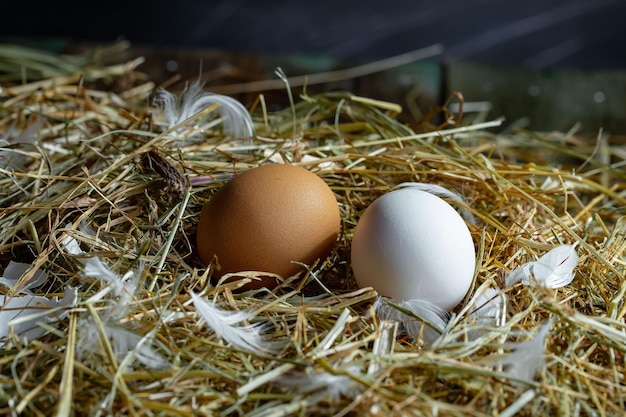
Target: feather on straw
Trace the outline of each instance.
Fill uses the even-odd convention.
[[[45,333],[45,329],[37,324],[40,322],[51,323],[63,319],[70,311],[69,307],[73,307],[76,303],[77,297],[77,289],[67,286],[63,296],[60,300],[57,296],[51,298],[30,295],[15,297],[0,295],[0,346],[4,345],[8,340],[11,328],[13,329],[13,333],[21,340],[29,341],[37,338]],[[58,313],[50,314],[50,309],[58,309],[63,308]]]
[[[107,338],[111,343],[115,357],[118,361],[122,361],[127,355],[134,355],[137,361],[149,368],[154,369],[161,369],[169,366],[169,362],[149,345],[142,341],[143,337],[133,331],[113,324],[108,323],[103,325],[104,332]],[[85,319],[80,322],[79,333],[81,336],[79,346],[79,356],[83,356],[86,351],[95,352],[99,346],[99,336],[97,326],[92,319]]]
[[[167,127],[171,128],[181,123],[206,108],[214,104],[219,104],[218,112],[222,119],[225,132],[232,137],[250,137],[254,136],[254,126],[250,115],[246,108],[238,101],[228,96],[218,94],[202,92],[202,85],[198,80],[190,85],[186,86],[180,97],[177,97],[163,88],[158,90],[154,102],[161,110],[167,121]]]
[[[470,314],[471,318],[475,319],[479,326],[488,325],[496,325],[502,315],[502,312],[507,299],[506,295],[501,290],[491,287],[485,287],[477,293],[471,303],[474,309]]]
[[[506,373],[514,380],[531,381],[537,373],[541,371],[545,363],[544,352],[544,348],[546,339],[553,322],[553,318],[540,326],[535,334],[530,340],[514,344],[507,345],[512,348],[512,352],[492,362],[498,365],[502,365]]]
[[[577,266],[578,260],[578,256],[575,249],[572,245],[560,245],[544,255],[537,261],[528,263],[510,273],[506,279],[506,286],[510,287],[521,281],[525,285],[529,285],[533,283],[532,276],[536,282],[545,287],[553,289],[562,287],[569,284],[574,278],[573,270]]]
[[[20,278],[32,266],[31,264],[11,261],[5,268],[3,276],[0,276],[0,283],[10,289],[14,289],[18,283]],[[38,287],[48,280],[48,275],[44,270],[38,269],[30,280],[21,287],[18,293],[21,294],[33,294],[29,289]]]
[[[399,322],[408,336],[417,341],[421,337],[424,342],[431,344],[442,334],[449,320],[449,313],[434,304],[422,299],[406,300],[399,303],[395,304],[383,299],[382,297],[378,297],[374,303],[373,308],[380,320],[390,320]]]
[[[125,314],[126,310],[136,291],[139,283],[139,279],[133,271],[128,271],[125,275],[121,277],[113,271],[99,258],[95,257],[87,260],[83,269],[82,275],[88,277],[97,278],[109,284],[117,297],[119,297],[110,310],[112,318],[120,318]]]
[[[142,343],[143,337],[132,331],[118,325],[119,320],[126,315],[129,304],[138,288],[139,280],[134,271],[128,271],[122,278],[110,268],[99,258],[95,257],[87,260],[83,269],[82,276],[98,278],[108,284],[117,298],[105,311],[103,323],[103,328],[107,338],[111,341],[116,358],[121,359],[130,354],[134,355],[137,360],[149,368],[156,369],[165,367],[170,364],[147,343]],[[80,341],[79,346],[79,353],[83,354],[87,351],[95,351],[99,346],[96,326],[90,318],[83,318],[79,330]]]
[[[158,369],[168,367],[169,363],[164,357],[157,352],[150,346],[145,343],[141,343],[144,337],[126,328],[109,325],[105,325],[105,332],[112,342],[113,350],[117,357],[122,358],[128,354],[132,354],[139,362],[152,369]]]
[[[242,322],[251,318],[252,314],[248,312],[234,312],[221,309],[212,303],[204,299],[191,291],[191,296],[193,303],[199,314],[209,328],[225,341],[238,348],[255,353],[263,352],[268,353],[272,352],[273,350],[264,339],[261,334],[262,325],[257,324],[237,326],[237,324]]]
[[[67,316],[69,309],[52,315],[47,311],[52,308],[71,307],[76,304],[77,292],[76,288],[67,286],[63,296],[60,300],[57,296],[50,298],[43,296],[35,296],[31,290],[40,286],[48,280],[48,275],[44,270],[38,269],[29,281],[22,285],[19,278],[32,267],[32,264],[10,261],[5,268],[3,274],[0,278],[0,283],[11,290],[15,290],[17,286],[22,286],[14,293],[19,296],[0,295],[0,346],[6,344],[12,328],[15,335],[22,340],[27,341],[35,339],[45,333],[45,329],[39,326],[38,322],[51,323]]]
[[[357,365],[346,366],[344,373],[338,374],[333,374],[324,371],[315,373],[295,372],[278,381],[277,385],[291,390],[301,394],[311,393],[315,392],[316,398],[327,400],[334,403],[338,402],[342,396],[353,399],[363,391],[364,387],[359,383],[345,374],[346,373],[362,376],[361,368]]]
[[[18,149],[27,145],[32,145],[38,140],[37,133],[44,125],[43,120],[39,119],[31,124],[16,138],[12,141],[9,140],[9,133],[0,139],[0,167],[9,170],[13,171],[23,166],[26,159],[24,153]],[[8,146],[5,148],[1,147],[3,146]]]

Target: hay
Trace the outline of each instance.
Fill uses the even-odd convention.
[[[151,100],[155,86],[135,70],[139,61],[11,86],[1,85],[0,131],[6,132],[0,176],[0,263],[4,269],[11,260],[32,264],[13,289],[2,287],[1,292],[14,296],[42,267],[49,279],[31,291],[42,297],[62,296],[67,286],[79,288],[75,307],[51,309],[47,314],[70,313],[59,321],[45,324],[45,334],[26,343],[13,334],[0,352],[0,413],[10,415],[242,415],[444,415],[448,416],[623,415],[626,399],[626,360],[624,252],[626,242],[623,148],[609,145],[609,137],[589,142],[572,134],[511,131],[492,133],[501,121],[450,124],[433,131],[427,121],[410,127],[396,120],[398,106],[341,92],[296,98],[294,106],[274,113],[265,112],[262,98],[252,105],[257,137],[250,139],[226,138],[211,108],[170,129],[163,128]],[[410,181],[437,184],[462,194],[477,223],[469,226],[479,251],[476,278],[467,300],[454,311],[445,332],[431,345],[398,336],[396,323],[378,320],[370,307],[377,297],[373,289],[358,289],[351,277],[349,247],[357,220],[368,204],[397,184]],[[214,286],[194,253],[194,230],[202,206],[231,175],[274,160],[304,166],[323,178],[336,194],[343,218],[341,238],[329,259],[274,291],[236,292],[232,283]],[[486,325],[475,321],[470,301],[481,288],[498,288],[509,271],[536,259],[558,244],[575,244],[580,258],[573,283],[556,291],[518,284],[507,290],[508,302],[499,322]],[[189,293],[206,295],[225,309],[252,312],[247,324],[261,324],[265,341],[279,347],[275,353],[252,353],[228,345],[200,321]],[[542,370],[532,379],[512,375],[504,360],[512,344],[529,341],[548,322]],[[86,261],[98,257],[109,269],[109,283],[83,273]],[[110,332],[126,332],[131,347],[120,347]]]

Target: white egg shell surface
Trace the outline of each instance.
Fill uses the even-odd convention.
[[[351,259],[354,274],[359,287],[372,287],[381,295],[398,302],[414,299],[424,299],[446,310],[451,310],[461,302],[471,286],[475,265],[475,248],[469,229],[462,218],[451,205],[435,195],[415,189],[407,188],[391,192],[375,200],[365,211],[358,222],[352,242]]]

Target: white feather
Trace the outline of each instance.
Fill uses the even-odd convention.
[[[396,185],[395,189],[402,188],[412,188],[432,194],[436,196],[449,199],[455,201],[460,204],[460,209],[463,216],[469,223],[476,224],[476,220],[471,211],[466,208],[466,204],[462,196],[441,186],[434,184],[411,182],[407,182]]]
[[[470,313],[470,317],[476,320],[479,325],[496,325],[501,317],[504,306],[506,302],[506,295],[501,290],[491,287],[485,287],[474,297],[472,304],[473,311]]]
[[[526,277],[530,277],[531,273],[530,272],[530,267],[535,262],[531,262],[525,264],[518,268],[510,272],[505,279],[505,285],[507,289],[522,281]]]
[[[51,298],[30,295],[14,297],[0,295],[0,346],[5,344],[12,329],[13,333],[21,340],[29,341],[37,338],[45,333],[45,329],[38,325],[39,322],[49,324],[64,318],[70,311],[69,307],[73,307],[76,303],[77,297],[77,289],[67,286],[63,296],[60,300],[57,296]],[[53,314],[49,310],[63,308]]]
[[[84,252],[80,246],[79,242],[75,238],[70,236],[66,236],[61,242],[61,245],[64,250],[69,254],[74,255],[79,255],[84,254]]]
[[[578,256],[575,249],[572,245],[560,245],[551,250],[536,261],[527,263],[510,273],[506,279],[506,286],[510,287],[521,281],[525,285],[531,285],[534,281],[547,288],[559,288],[569,284],[574,278],[574,269],[578,263]]]
[[[86,253],[82,249],[77,239],[67,234],[65,237],[61,239],[60,243],[65,252],[72,255],[80,255]],[[65,225],[68,230],[71,226],[71,222]]]
[[[120,318],[125,314],[125,310],[132,299],[137,289],[139,283],[139,279],[133,271],[129,271],[122,277],[110,269],[100,258],[95,257],[88,259],[85,263],[82,274],[83,276],[88,277],[97,278],[109,284],[118,298],[114,305],[110,311],[112,317]]]
[[[157,369],[168,367],[170,364],[167,360],[144,341],[142,336],[128,329],[110,325],[105,325],[105,331],[112,343],[113,350],[117,358],[121,360],[131,353],[141,363],[150,368]]]
[[[531,274],[540,284],[548,288],[559,288],[569,284],[574,278],[573,270],[578,265],[578,256],[575,249],[572,245],[562,245],[553,249],[543,256],[531,266]],[[521,282],[526,285],[530,284],[529,277],[524,277]]]
[[[408,300],[392,305],[380,297],[375,302],[373,306],[379,319],[396,321],[400,323],[408,336],[417,341],[421,336],[423,341],[429,344],[433,343],[443,332],[449,320],[449,313],[429,301],[421,299]],[[400,310],[405,309],[410,315]]]
[[[14,170],[22,167],[26,159],[25,153],[19,150],[26,145],[33,145],[37,140],[37,134],[44,124],[43,120],[39,119],[27,127],[18,137],[11,141],[9,140],[9,136],[7,133],[0,141],[0,167],[9,170]],[[3,146],[11,145],[4,149]]]
[[[116,325],[103,323],[104,332],[111,345],[114,354],[117,360],[121,362],[129,355],[133,355],[135,359],[147,367],[153,369],[162,369],[171,365],[168,361],[148,344],[148,340],[144,340],[144,337],[128,329]],[[89,318],[82,318],[79,323],[78,333],[79,337],[78,348],[78,355],[82,357],[87,352],[95,352],[99,350],[100,346],[100,337],[96,324]]]
[[[124,286],[118,274],[113,271],[98,257],[94,257],[87,260],[82,271],[82,275],[85,277],[97,278],[107,283],[113,287],[115,292],[119,294],[123,290]]]
[[[481,286],[477,291],[470,303],[470,318],[473,322],[473,326],[468,332],[468,338],[473,340],[481,336],[494,327],[498,325],[501,321],[505,312],[507,297],[505,293],[499,289],[488,286]]]
[[[12,290],[13,290],[18,283],[20,278],[26,271],[32,267],[32,264],[10,261],[8,265],[6,266],[2,276],[0,276],[0,283]],[[30,289],[40,286],[48,280],[48,275],[44,270],[38,269],[29,281],[22,286],[18,293],[19,294],[28,294],[32,295]]]
[[[228,96],[217,94],[202,92],[202,84],[198,81],[196,81],[185,88],[181,96],[178,98],[171,93],[163,89],[158,90],[154,102],[161,110],[167,121],[168,128],[171,128],[183,122],[204,109],[215,104],[219,104],[217,111],[222,119],[225,132],[226,132],[232,137],[250,137],[254,136],[254,126],[250,115],[246,108],[238,101]]]
[[[353,399],[363,391],[364,386],[348,376],[345,372],[362,377],[361,368],[356,365],[351,365],[346,367],[342,374],[333,374],[324,371],[316,373],[295,372],[287,375],[282,379],[277,382],[278,385],[296,392],[300,394],[315,393],[317,398],[328,400],[334,403],[338,402],[342,396]]]
[[[261,335],[262,325],[258,324],[246,325],[237,325],[253,316],[248,312],[236,312],[224,310],[214,304],[191,292],[191,296],[194,306],[206,325],[225,341],[238,348],[255,353],[263,352],[268,353],[272,352],[273,350]]]
[[[168,361],[155,351],[143,337],[129,329],[120,326],[119,322],[126,314],[129,305],[137,290],[139,282],[137,274],[133,271],[128,271],[122,278],[99,258],[95,257],[87,260],[84,264],[82,276],[96,278],[108,284],[107,288],[111,288],[116,299],[108,306],[103,315],[102,325],[107,338],[111,343],[115,355],[118,360],[123,360],[127,355],[132,354],[136,360],[148,367],[154,369],[164,368],[170,365]],[[79,328],[79,354],[83,355],[87,351],[95,352],[100,346],[98,329],[91,318],[81,319],[81,324]]]
[[[74,237],[68,234],[60,241],[62,247],[68,254],[75,255],[80,255],[85,254],[85,251],[81,248],[78,240]],[[78,229],[80,233],[86,236],[95,237],[97,233],[84,221],[80,223]],[[66,229],[70,230],[72,226],[71,222],[66,224]],[[80,258],[77,258],[78,261],[84,263],[84,259]]]
[[[530,340],[514,344],[507,345],[512,349],[512,352],[499,359],[492,362],[492,363],[503,366],[505,372],[513,379],[517,382],[522,381],[531,381],[537,373],[542,371],[545,362],[544,349],[546,339],[553,322],[553,319],[540,326],[535,334]]]

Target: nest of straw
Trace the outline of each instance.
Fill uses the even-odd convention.
[[[162,416],[221,415],[454,415],[623,415],[626,401],[626,359],[624,252],[626,244],[623,147],[604,138],[592,142],[566,133],[532,133],[514,129],[495,134],[490,128],[500,123],[445,117],[445,124],[436,127],[424,120],[410,125],[396,121],[398,106],[345,93],[295,97],[293,105],[273,113],[266,112],[262,96],[249,106],[255,122],[257,137],[241,142],[227,138],[217,123],[202,130],[203,141],[191,143],[156,128],[151,98],[156,87],[129,63],[13,85],[3,83],[0,98],[0,131],[7,132],[5,148],[25,161],[19,170],[0,167],[0,263],[4,269],[11,260],[33,265],[19,280],[24,286],[39,267],[47,272],[47,283],[31,291],[45,297],[62,296],[67,285],[77,289],[77,300],[60,321],[46,325],[44,335],[26,342],[11,334],[0,353],[0,413],[11,415],[139,415]],[[437,184],[461,193],[478,222],[470,227],[477,249],[477,271],[466,301],[456,309],[446,330],[433,345],[397,336],[395,323],[378,319],[370,307],[377,295],[371,288],[358,288],[352,278],[349,255],[351,238],[359,216],[370,203],[397,184],[409,181]],[[195,229],[202,206],[231,175],[274,160],[306,167],[325,180],[337,196],[343,220],[341,235],[331,257],[277,291],[235,292],[233,284],[214,285],[194,253]],[[466,306],[479,287],[500,285],[508,272],[563,243],[575,244],[580,258],[573,283],[557,290],[518,285],[508,290],[507,308],[498,324],[480,327],[481,337],[468,337],[478,326]],[[86,258],[98,257],[120,275],[135,270],[139,281],[118,324],[151,344],[168,366],[155,369],[142,364],[132,349],[120,359],[107,339],[102,316],[110,299],[103,295],[104,283],[81,273]],[[253,312],[251,320],[267,322],[265,336],[283,347],[274,354],[255,354],[231,347],[201,322],[190,300],[190,291],[200,292],[226,309]],[[545,362],[533,379],[516,380],[496,360],[507,353],[507,344],[527,340],[547,319],[553,320],[542,354]],[[30,143],[10,142],[30,127],[38,140]],[[85,350],[85,320],[92,324],[92,347]],[[72,238],[82,250],[70,254],[63,243]],[[16,289],[0,287],[7,298]]]

